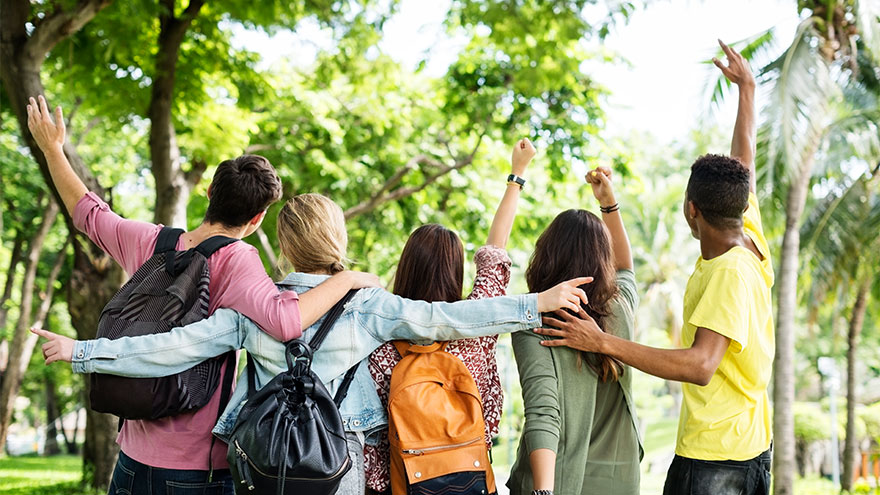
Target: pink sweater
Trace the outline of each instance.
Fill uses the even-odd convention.
[[[235,242],[217,251],[208,261],[210,273],[210,314],[220,307],[237,310],[254,321],[267,333],[276,339],[284,341],[299,337],[302,332],[300,318],[298,295],[292,291],[280,292],[267,274],[256,249],[245,242]],[[210,402],[198,411],[152,421],[126,420],[116,441],[127,456],[146,465],[162,468],[190,470],[207,470],[211,435],[218,413],[220,390],[219,386]],[[75,226],[120,264],[130,277],[152,254],[161,225],[124,219],[110,210],[109,206],[93,193],[88,193],[77,204],[73,217]],[[214,469],[227,469],[225,444],[218,440],[215,444],[212,455]],[[182,238],[176,248],[184,249]],[[108,301],[96,301],[97,305]]]

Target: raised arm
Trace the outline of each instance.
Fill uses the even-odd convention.
[[[730,155],[738,159],[750,170],[750,189],[752,193],[756,192],[756,180],[755,161],[756,139],[755,106],[754,100],[756,83],[747,60],[740,54],[719,40],[718,41],[727,58],[728,66],[726,66],[716,58],[712,58],[714,63],[730,81],[738,86],[739,90],[737,115],[731,145]]]
[[[490,228],[487,243],[500,248],[505,248],[509,238],[516,213],[517,203],[522,187],[514,181],[508,181],[504,195],[499,205]],[[511,173],[518,177],[523,177],[526,168],[537,152],[528,138],[523,138],[514,145],[511,160],[512,169]]]
[[[625,269],[632,270],[633,264],[631,248],[614,193],[611,180],[613,170],[604,166],[588,172],[585,179],[591,186],[594,195],[599,202],[602,212],[602,218],[608,229],[612,243],[614,263],[617,270]]]
[[[39,94],[38,101],[31,97],[27,106],[28,118],[28,126],[37,144],[42,151],[47,161],[49,172],[67,211],[72,217],[77,202],[89,191],[80,178],[76,175],[63,151],[66,133],[61,107],[56,107],[54,113],[54,123],[43,96]]]

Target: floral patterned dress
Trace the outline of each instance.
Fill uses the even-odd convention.
[[[486,432],[487,446],[491,446],[491,439],[498,434],[503,402],[503,393],[495,356],[497,336],[450,341],[445,350],[461,359],[474,378],[482,399]],[[468,299],[480,299],[506,295],[510,277],[511,260],[504,249],[488,245],[477,250],[474,258],[477,269],[473,290]],[[381,493],[390,489],[390,450],[386,430],[382,431],[377,446],[365,445],[366,486]],[[375,382],[380,400],[387,409],[392,370],[402,357],[391,343],[386,343],[371,354],[368,368]]]

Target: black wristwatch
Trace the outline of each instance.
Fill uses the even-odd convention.
[[[542,489],[540,490],[534,490],[530,493],[533,495],[553,495],[553,490]]]
[[[510,183],[515,183],[522,189],[526,181],[525,179],[514,174],[510,174],[507,178],[507,182]]]

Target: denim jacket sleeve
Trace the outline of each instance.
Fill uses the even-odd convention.
[[[245,326],[240,324],[243,317],[235,311],[227,309],[219,309],[210,317],[183,327],[173,328],[171,332],[110,340],[105,338],[93,340],[77,341],[73,349],[71,364],[74,373],[102,373],[133,377],[152,377],[172,375],[188,369],[205,360],[242,347],[245,336]]]
[[[380,289],[370,289],[361,307],[357,309],[358,323],[379,342],[401,339],[419,341],[444,341],[493,335],[534,328],[540,325],[541,321],[537,306],[537,294],[499,297],[479,300],[468,300],[451,303],[441,302],[430,303],[403,298]]]

